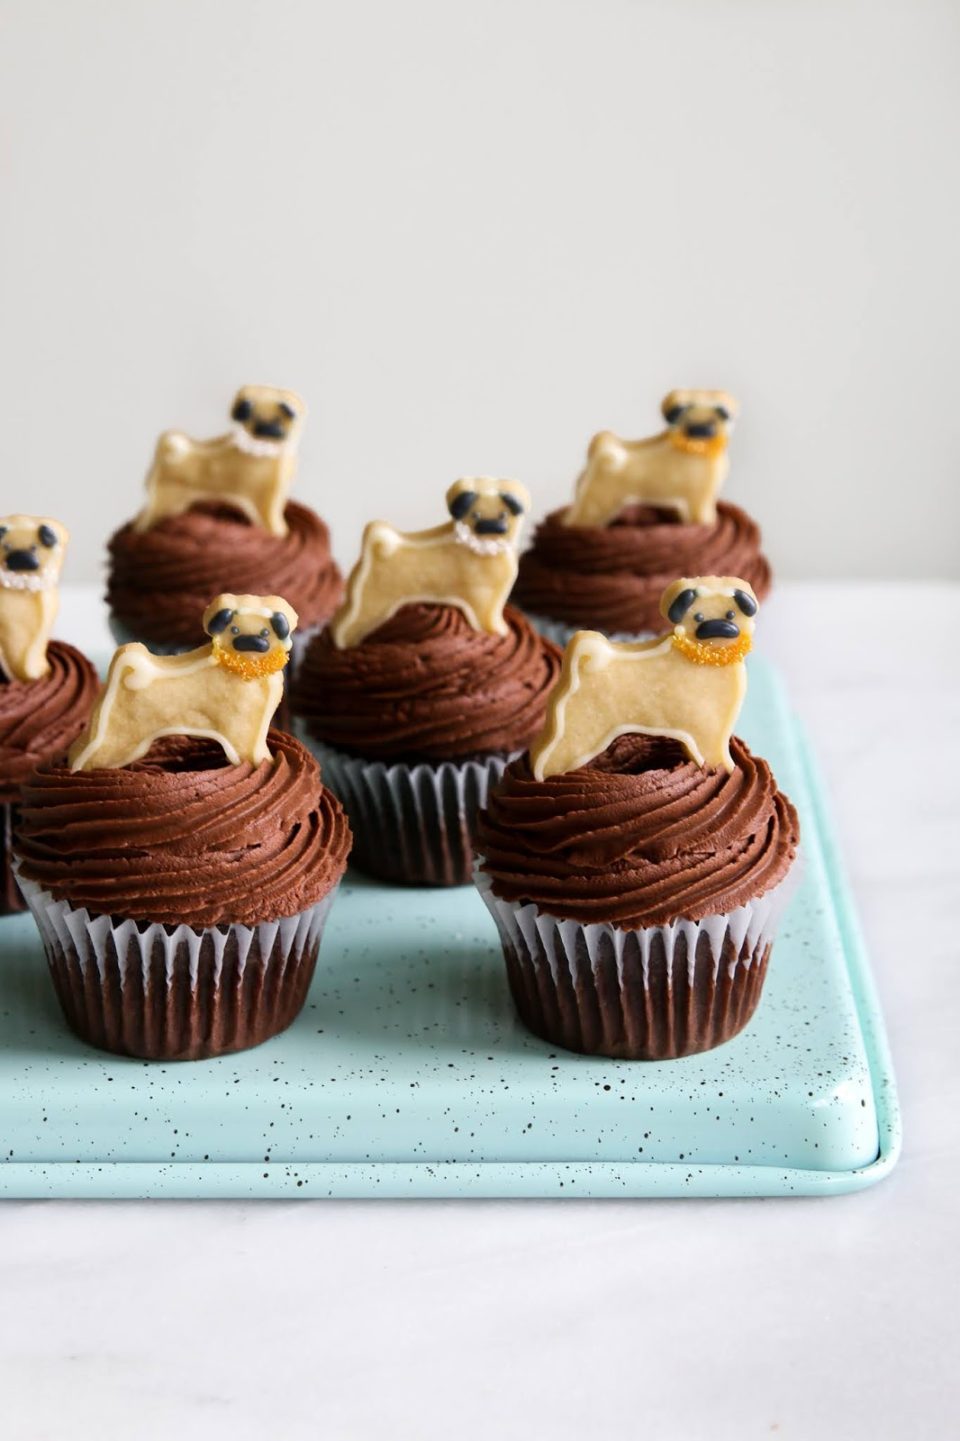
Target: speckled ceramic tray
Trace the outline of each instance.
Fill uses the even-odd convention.
[[[166,1065],[110,1058],[85,1047],[64,1028],[30,917],[0,919],[0,1195],[29,1197],[630,1196],[831,1194],[865,1186],[887,1174],[899,1151],[899,1123],[893,1077],[876,998],[815,774],[775,676],[761,663],[751,663],[751,691],[740,730],[770,762],[802,813],[805,875],[780,932],[758,1012],[744,1033],[713,1053],[651,1065],[584,1058],[556,1050],[527,1034],[514,1019],[493,923],[473,889],[401,892],[355,879],[344,886],[329,923],[307,1008],[290,1031],[252,1052],[212,1062]]]

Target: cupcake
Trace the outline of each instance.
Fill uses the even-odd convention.
[[[157,656],[135,643],[115,653],[101,698],[67,760],[41,765],[24,784],[14,842],[18,880],[40,930],[55,987],[67,1021],[80,1038],[101,1049],[148,1059],[185,1060],[221,1055],[259,1044],[291,1024],[304,1002],[315,967],[323,925],[347,863],[351,834],[340,804],[322,784],[317,762],[297,739],[267,727],[279,699],[297,613],[280,597],[222,594],[206,608],[203,621],[210,643],[183,656]]]
[[[649,439],[630,443],[606,431],[593,438],[572,505],[549,514],[538,527],[531,548],[522,556],[513,600],[527,612],[543,632],[562,644],[581,626],[620,639],[657,634],[665,629],[658,605],[664,588],[676,574],[720,573],[742,575],[761,599],[769,592],[771,576],[757,525],[741,508],[716,498],[728,472],[727,439],[738,407],[725,391],[671,391],[662,404],[667,430]]]
[[[579,632],[566,648],[561,679],[550,701],[547,723],[530,753],[512,762],[491,790],[478,824],[478,887],[498,927],[513,998],[524,1025],[551,1044],[587,1054],[657,1061],[705,1051],[732,1038],[747,1024],[759,1001],[776,929],[795,880],[799,827],[795,809],[778,788],[769,766],[732,733],[747,684],[743,657],[749,648],[757,597],[742,577],[701,577],[676,581],[663,595],[663,615],[674,631],[660,640],[617,644],[594,632]]]
[[[2,811],[2,877],[0,881],[0,915],[22,910],[24,906],[10,863],[11,836],[23,785],[36,765],[63,757],[89,717],[100,684],[94,667],[76,648],[49,638],[58,608],[58,584],[68,538],[65,528],[53,519],[13,514],[0,520],[0,807]]]
[[[296,608],[301,621],[295,651],[330,617],[342,597],[342,577],[331,555],[329,529],[311,509],[287,499],[296,466],[296,450],[305,411],[303,401],[292,391],[249,385],[238,391],[231,414],[231,429],[223,436],[198,442],[177,431],[161,435],[147,482],[148,501],[139,515],[110,538],[107,595],[112,629],[118,641],[143,640],[156,651],[177,652],[203,643],[199,620],[210,594],[228,590],[241,593],[278,589]]]
[[[516,575],[516,539],[530,498],[517,483],[485,478],[459,481],[446,493],[451,520],[431,530],[406,535],[379,521],[365,530],[361,557],[349,580],[345,602],[328,629],[312,640],[294,684],[292,702],[301,733],[321,762],[325,780],[344,803],[355,835],[354,862],[370,874],[393,882],[426,885],[465,884],[471,879],[476,818],[491,780],[500,776],[509,759],[529,745],[542,726],[547,696],[559,673],[560,653],[504,602]]]

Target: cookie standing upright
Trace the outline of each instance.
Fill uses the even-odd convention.
[[[146,500],[138,515],[110,538],[107,595],[113,631],[118,641],[138,640],[171,652],[196,646],[204,637],[198,621],[210,596],[220,591],[258,593],[273,589],[281,591],[301,615],[296,648],[333,613],[342,596],[342,577],[332,557],[328,527],[312,510],[290,498],[307,407],[296,392],[270,386],[246,385],[234,397],[228,430],[210,439],[196,440],[180,431],[168,431],[159,437],[146,480]]]
[[[676,574],[738,574],[748,581],[761,601],[769,591],[771,578],[758,527],[745,511],[719,497],[730,468],[730,435],[740,407],[730,393],[713,390],[673,390],[662,400],[663,431],[642,440],[627,440],[607,430],[593,437],[571,504],[548,515],[537,528],[531,548],[522,556],[514,599],[546,634],[563,644],[577,628],[588,627],[618,640],[662,633],[665,627],[658,603],[663,589]]]
[[[67,529],[54,518],[16,514],[0,518],[0,823],[2,827],[0,866],[0,915],[24,909],[10,864],[11,835],[23,784],[36,764],[63,755],[88,719],[99,685],[94,666],[76,648],[50,638],[59,608],[59,582],[68,542]]]
[[[500,775],[507,760],[530,742],[542,723],[547,694],[559,671],[559,652],[505,603],[516,575],[518,538],[530,503],[526,488],[513,481],[478,476],[459,480],[446,491],[447,520],[425,531],[401,532],[381,520],[368,524],[359,557],[348,581],[345,601],[326,631],[311,641],[292,693],[300,730],[320,760],[328,783],[344,802],[356,836],[354,861],[369,873],[394,882],[439,885],[468,883],[472,872],[476,814],[492,778]]]
[[[625,1059],[660,1060],[690,1055],[732,1039],[748,1022],[759,1002],[775,933],[795,882],[799,826],[793,804],[779,791],[769,766],[733,734],[746,689],[746,665],[758,606],[752,587],[742,576],[703,576],[673,580],[660,599],[669,635],[638,642],[613,642],[596,632],[578,631],[567,644],[560,678],[549,702],[544,727],[527,754],[510,764],[492,790],[478,824],[478,887],[498,927],[514,1001],[525,1025],[554,1045]]]
[[[347,863],[351,832],[339,802],[322,784],[318,765],[303,745],[269,724],[280,698],[298,615],[282,596],[222,593],[211,600],[202,612],[208,643],[182,655],[157,655],[138,642],[121,646],[113,657],[102,694],[65,761],[39,767],[24,785],[14,844],[16,874],[41,934],[64,1017],[81,1038],[103,1049],[148,1059],[187,1060],[224,1054],[260,1043],[291,1024],[303,1006],[316,963],[324,923]]]

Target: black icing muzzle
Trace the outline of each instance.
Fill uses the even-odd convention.
[[[508,530],[508,523],[505,519],[497,518],[480,518],[474,524],[474,532],[481,535],[485,534],[504,535]]]
[[[739,628],[734,622],[720,618],[702,621],[697,625],[696,636],[698,640],[723,639],[736,640],[740,633]]]
[[[249,652],[266,653],[270,647],[269,638],[256,635],[245,635],[241,634],[233,639],[233,649],[240,652]]]
[[[689,423],[684,428],[687,435],[692,438],[701,438],[705,439],[712,438],[717,434],[717,427],[715,423],[711,422],[702,422],[700,423]]]
[[[279,421],[265,421],[257,420],[253,426],[253,434],[259,438],[281,440],[285,438],[286,431]]]
[[[8,552],[5,557],[4,564],[9,571],[20,572],[36,571],[40,569],[40,563],[36,554],[29,550],[19,549]]]

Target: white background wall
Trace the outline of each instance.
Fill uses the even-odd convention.
[[[606,425],[637,436],[655,427],[658,397],[673,384],[725,385],[744,402],[727,493],[760,516],[781,575],[960,575],[957,227],[960,7],[935,1],[590,0],[368,3],[0,0],[0,510],[31,509],[61,515],[75,533],[69,579],[97,576],[106,532],[135,510],[155,433],[175,424],[202,436],[219,430],[233,388],[248,378],[295,386],[312,404],[298,492],[332,521],[340,558],[352,561],[362,520],[379,512],[407,526],[438,520],[441,491],[457,474],[491,470],[524,478],[541,509],[566,499],[591,431]]]

